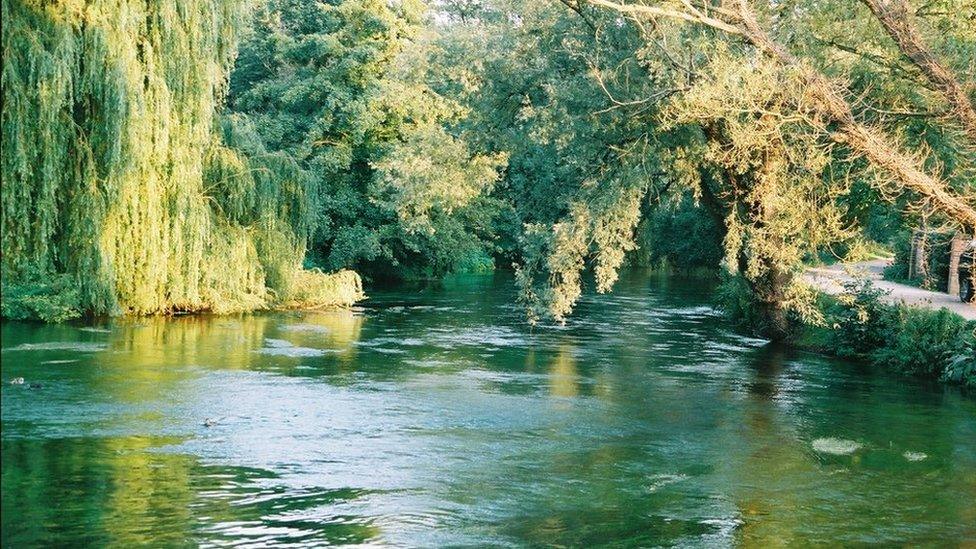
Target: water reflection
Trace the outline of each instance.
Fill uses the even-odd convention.
[[[786,345],[775,343],[769,343],[747,356],[747,366],[753,375],[747,386],[748,393],[759,399],[770,400],[778,396],[780,392],[780,385],[784,381],[780,379],[790,350]]]
[[[575,397],[579,393],[576,361],[573,355],[573,347],[568,343],[561,343],[558,348],[557,354],[551,361],[549,370],[550,380],[550,391],[553,396],[566,398]]]
[[[459,278],[440,286],[374,294],[365,309],[352,311],[132,320],[93,326],[2,325],[2,378],[23,377],[42,389],[2,385],[3,468],[2,545],[303,545],[377,544],[399,546],[586,546],[609,542],[623,546],[938,543],[963,544],[975,539],[972,497],[976,492],[976,403],[954,391],[905,383],[857,365],[839,363],[736,335],[712,307],[700,285],[651,279],[631,272],[612,296],[587,297],[569,327],[529,329],[521,320],[508,279]],[[851,441],[859,448],[851,453],[819,452],[817,440]]]

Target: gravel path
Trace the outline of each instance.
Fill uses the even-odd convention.
[[[843,283],[854,279],[855,275],[865,276],[873,281],[875,286],[890,293],[882,299],[890,303],[901,303],[935,309],[946,308],[970,320],[976,320],[976,305],[962,303],[957,296],[925,290],[916,287],[883,280],[881,278],[884,267],[889,264],[890,260],[881,259],[849,264],[839,264],[808,269],[804,275],[804,279],[815,287],[828,294],[835,295],[843,291]]]

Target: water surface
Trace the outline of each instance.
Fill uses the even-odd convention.
[[[771,544],[976,544],[976,401],[955,390],[894,378],[858,365],[785,350],[736,334],[710,305],[708,285],[629,273],[611,296],[588,296],[567,327],[529,330],[514,302],[511,280],[504,276],[460,277],[436,287],[373,292],[363,308],[352,311],[128,320],[93,326],[48,326],[6,322],[2,327],[2,546],[69,545],[309,546],[346,544],[392,546],[767,546]]]

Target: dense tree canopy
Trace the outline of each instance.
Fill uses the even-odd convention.
[[[497,207],[483,202],[482,194],[494,184],[503,155],[473,155],[464,139],[449,130],[465,113],[461,105],[435,90],[429,62],[437,47],[425,26],[426,6],[414,0],[393,4],[379,0],[361,0],[323,3],[292,0],[270,0],[255,16],[253,29],[244,42],[231,82],[230,110],[246,117],[267,149],[288,154],[308,176],[310,208],[315,212],[311,230],[314,260],[329,269],[354,267],[375,276],[434,276],[459,269],[490,265],[491,220]]]
[[[44,292],[57,294],[65,276],[81,283],[78,307],[89,312],[251,308],[268,304],[320,302],[326,278],[315,270],[357,269],[370,279],[439,277],[452,272],[514,267],[530,319],[565,320],[592,275],[597,291],[609,291],[626,261],[682,268],[721,268],[729,286],[744,291],[766,336],[785,337],[793,320],[820,321],[810,292],[796,277],[806,263],[826,255],[855,256],[872,240],[885,245],[900,230],[922,224],[971,233],[976,227],[976,136],[973,113],[976,6],[963,0],[821,0],[810,2],[643,0],[409,0],[257,0],[251,5],[199,0],[170,7],[138,8],[124,21],[106,5],[4,0],[4,170],[3,265],[6,295],[39,293],[18,281],[47,280]]]
[[[496,101],[474,110],[493,114],[481,131],[498,139],[495,145],[512,152],[507,181],[518,184],[520,161],[584,164],[538,188],[560,199],[553,218],[526,225],[520,281],[532,314],[563,318],[581,293],[581,274],[592,261],[598,291],[610,288],[623,255],[635,246],[637,220],[651,209],[638,206],[643,201],[668,206],[659,189],[678,194],[689,193],[719,226],[725,249],[724,270],[743,278],[767,322],[766,334],[783,337],[791,315],[816,321],[810,294],[795,278],[804,261],[825,250],[857,250],[866,226],[911,223],[914,216],[973,231],[974,157],[965,115],[972,101],[956,92],[972,82],[974,42],[971,7],[946,2],[912,15],[902,3],[864,5],[851,1],[766,5],[759,2],[623,2],[566,0],[546,3],[479,2],[475,13],[469,3],[448,3],[456,24],[488,44],[510,69],[484,68],[485,82],[474,101]],[[513,135],[540,148],[551,147],[551,154],[521,154]],[[526,121],[553,120],[550,133],[524,128]],[[906,53],[895,28],[903,30],[918,51]],[[499,112],[517,112],[507,127],[498,128]],[[537,56],[519,61],[517,45],[523,44]],[[868,9],[902,18],[894,24]],[[627,183],[626,169],[644,169]],[[507,91],[491,92],[509,82],[516,83]],[[516,207],[529,201],[513,195]],[[595,171],[584,165],[591,157]]]

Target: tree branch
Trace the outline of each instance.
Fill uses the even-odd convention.
[[[961,125],[972,143],[976,143],[976,109],[957,78],[950,69],[941,63],[924,42],[904,0],[860,0],[875,16],[889,36],[894,40],[902,54],[906,56],[926,77],[947,102],[951,105],[955,120]]]

